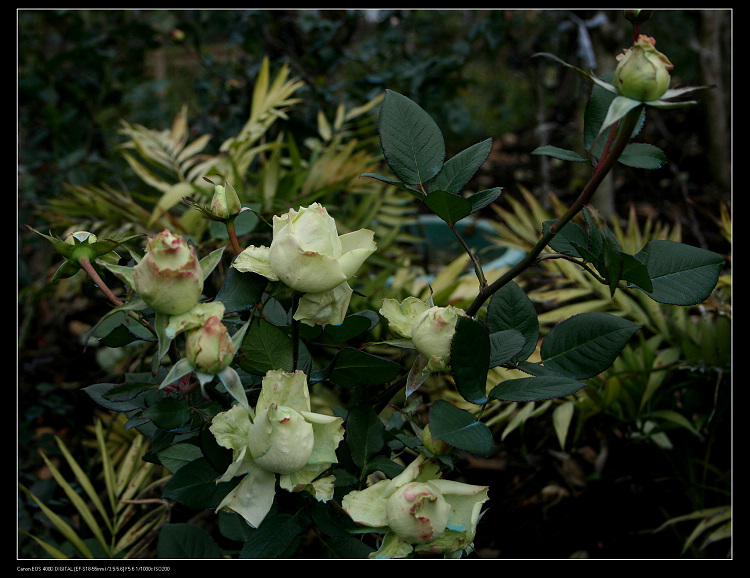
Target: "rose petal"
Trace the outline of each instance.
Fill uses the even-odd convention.
[[[451,510],[447,524],[448,528],[460,532],[468,532],[472,534],[476,532],[476,526],[479,519],[482,504],[489,499],[487,486],[477,486],[449,480],[438,479],[429,481],[443,494],[446,501],[450,504]]]
[[[404,299],[400,304],[397,300],[388,298],[384,299],[379,313],[387,319],[392,330],[404,337],[411,338],[412,334],[412,328],[417,317],[429,309],[428,304],[415,297],[411,296]]]
[[[278,280],[277,276],[271,267],[269,257],[270,248],[265,246],[249,246],[236,257],[232,265],[236,269],[241,272],[255,272],[272,281]]]
[[[342,418],[309,412],[300,412],[306,420],[312,424],[314,435],[314,443],[312,452],[307,464],[323,464],[327,466],[334,463],[337,463],[336,450],[339,444],[343,439],[343,435],[344,431]]]
[[[341,255],[338,260],[347,279],[355,275],[367,258],[376,251],[377,246],[374,240],[374,233],[366,228],[339,236],[341,244]]]
[[[294,315],[294,319],[303,322],[308,325],[337,325],[343,323],[347,312],[353,291],[345,281],[331,290],[318,293],[305,293],[299,301],[298,307]]]
[[[290,287],[301,292],[318,293],[330,290],[347,280],[340,264],[334,257],[308,250],[300,244],[299,238],[292,235],[286,235],[274,239],[270,248],[269,257],[272,268],[277,278]]]
[[[216,439],[217,443],[223,447],[239,451],[246,447],[251,422],[247,410],[240,405],[235,405],[228,410],[217,414],[213,419],[209,429]]]
[[[383,480],[367,488],[350,492],[343,497],[342,504],[343,508],[356,523],[371,527],[387,527],[388,522],[386,512],[387,492],[389,484],[389,480]]]
[[[300,412],[311,410],[309,392],[305,373],[300,370],[290,373],[280,370],[269,370],[263,378],[261,389],[256,406],[257,412],[267,409],[272,404],[289,407]]]
[[[270,510],[275,496],[275,474],[258,467],[251,469],[238,485],[225,497],[216,509],[216,511],[223,509],[234,511],[241,515],[250,525],[256,528],[260,525]]]

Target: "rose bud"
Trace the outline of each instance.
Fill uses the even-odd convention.
[[[203,290],[203,273],[194,248],[186,243],[183,238],[172,234],[166,229],[157,235],[149,239],[143,259],[134,267],[133,276],[136,291],[145,302],[157,312],[175,315],[188,311],[196,304]]]
[[[210,211],[217,217],[224,219],[228,218],[239,213],[242,207],[240,200],[234,188],[230,185],[227,187],[216,184],[215,190],[210,207]]]
[[[217,316],[210,316],[202,327],[189,332],[186,341],[186,357],[196,371],[210,375],[215,375],[228,366],[233,360],[235,352],[234,345],[226,327]]]
[[[445,307],[434,306],[420,314],[415,320],[411,330],[411,339],[417,350],[430,361],[430,366],[438,370],[443,369],[449,365],[451,344],[459,315],[466,315],[463,311],[450,305]]]
[[[618,63],[614,75],[613,84],[621,95],[636,100],[645,102],[657,100],[669,89],[670,77],[669,71],[673,69],[673,66],[666,56],[655,49],[655,39],[641,34],[633,46],[617,57]]]

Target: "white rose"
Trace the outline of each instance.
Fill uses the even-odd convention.
[[[298,211],[291,209],[287,214],[273,217],[273,238],[270,247],[249,247],[238,256],[233,266],[241,272],[253,271],[272,280],[280,280],[291,288],[304,293],[319,293],[332,290],[354,276],[363,263],[376,249],[373,231],[364,229],[338,236],[336,224],[325,208],[317,202]]]

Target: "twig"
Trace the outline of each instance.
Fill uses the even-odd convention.
[[[612,129],[611,135],[616,133],[606,155],[602,155],[594,169],[591,177],[576,200],[561,218],[548,229],[524,258],[511,268],[503,275],[486,288],[481,288],[473,303],[466,309],[466,313],[471,317],[475,316],[486,300],[493,294],[537,261],[538,256],[562,227],[587,205],[600,184],[614,165],[627,144],[640,116],[642,107],[637,107],[626,114]]]

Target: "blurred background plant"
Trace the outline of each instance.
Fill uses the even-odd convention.
[[[513,256],[509,250],[526,248],[539,222],[555,214],[556,196],[566,198],[580,188],[579,166],[529,154],[534,148],[551,143],[575,150],[588,86],[575,74],[531,55],[542,50],[599,73],[611,72],[611,59],[630,43],[620,11],[470,10],[18,10],[18,174],[19,468],[23,484],[48,507],[74,513],[75,505],[42,456],[72,455],[87,473],[98,465],[86,430],[97,408],[79,389],[104,375],[116,376],[138,362],[138,353],[123,357],[94,342],[84,349],[83,338],[109,307],[82,274],[54,285],[46,284],[59,263],[41,239],[24,230],[24,222],[60,237],[74,230],[90,230],[99,236],[154,233],[169,225],[207,249],[227,243],[225,233],[181,201],[184,195],[206,205],[211,187],[202,177],[228,179],[249,208],[238,228],[246,245],[266,234],[259,219],[287,206],[322,201],[347,229],[374,228],[380,249],[360,277],[363,299],[352,303],[353,310],[378,309],[381,297],[436,292],[460,305],[474,281],[464,258],[425,243],[430,227],[396,189],[358,176],[381,163],[374,119],[385,87],[408,95],[439,121],[452,154],[492,135],[493,151],[474,179],[476,190],[502,185],[506,194],[476,220],[477,242],[494,257]],[[541,312],[542,333],[570,312],[604,310],[625,316],[646,328],[617,363],[572,400],[520,407],[498,404],[487,417],[497,433],[497,459],[482,463],[467,459],[467,476],[499,484],[503,504],[493,497],[496,534],[479,546],[487,556],[617,555],[637,544],[651,555],[680,556],[685,543],[691,556],[726,555],[715,542],[700,551],[685,524],[665,521],[727,504],[729,487],[728,429],[731,370],[731,272],[708,302],[689,309],[662,307],[633,293],[610,293],[568,262],[547,259],[522,279]],[[653,238],[669,238],[731,254],[730,138],[731,12],[719,10],[659,11],[648,27],[675,66],[674,83],[715,84],[696,107],[654,115],[644,137],[665,151],[670,164],[653,173],[619,168],[594,197],[598,210],[609,219],[622,245],[636,247]],[[573,512],[605,496],[612,518],[626,515],[613,504],[640,501],[648,513],[613,535],[596,536],[591,518],[577,543],[561,538]],[[19,537],[20,555],[49,556],[35,538]],[[37,503],[22,493],[18,511],[40,520]],[[27,527],[28,533],[61,549],[57,533],[50,539]],[[68,488],[81,495],[81,479],[67,477]],[[647,547],[642,533],[661,528]],[[445,384],[431,378],[425,385],[443,391]]]

